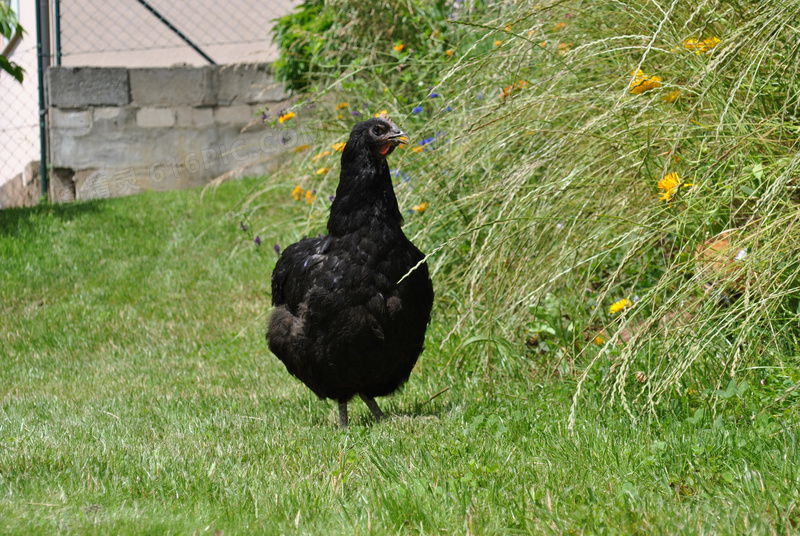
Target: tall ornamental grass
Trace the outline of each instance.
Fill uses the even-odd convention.
[[[322,231],[338,173],[338,149],[354,123],[385,109],[413,138],[390,158],[408,234],[428,253],[437,292],[438,345],[449,350],[448,365],[470,367],[489,376],[497,371],[555,376],[576,381],[573,414],[588,384],[604,392],[608,404],[620,404],[634,415],[690,391],[725,392],[768,377],[793,382],[800,352],[800,227],[798,83],[800,4],[793,2],[637,2],[517,2],[436,4],[435,14],[421,2],[383,3],[397,14],[390,25],[346,1],[321,6],[326,20],[339,20],[317,38],[318,49],[306,56],[305,88],[292,112],[316,128],[316,142],[298,153],[272,182],[286,188],[286,202],[296,204],[299,235]],[[332,58],[356,58],[332,65]],[[445,22],[429,20],[442,13]]]

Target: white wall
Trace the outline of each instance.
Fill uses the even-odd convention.
[[[35,0],[23,0],[19,2],[20,21],[26,33],[9,54],[9,60],[17,63],[25,69],[23,85],[21,85],[8,73],[0,72],[0,152],[0,184],[5,183],[14,176],[22,172],[25,165],[32,160],[39,160],[38,93],[35,6]]]

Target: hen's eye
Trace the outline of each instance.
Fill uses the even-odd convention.
[[[381,129],[379,126],[375,126],[374,128],[373,126],[373,133],[377,135],[381,133]]]

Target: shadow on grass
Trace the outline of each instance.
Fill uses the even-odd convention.
[[[41,203],[32,207],[22,207],[8,208],[0,210],[0,236],[12,236],[32,230],[37,224],[37,220],[49,216],[64,222],[72,221],[86,214],[98,213],[103,211],[104,200],[93,200],[89,201],[65,203],[61,204]]]
[[[355,426],[367,428],[386,425],[395,422],[417,422],[422,423],[441,420],[442,416],[450,411],[452,403],[448,401],[440,401],[436,404],[425,402],[412,402],[403,407],[390,407],[389,399],[376,399],[384,411],[385,417],[381,422],[377,421],[362,403],[359,409],[355,398],[348,406],[351,429]],[[327,406],[331,408],[330,413],[317,414],[309,415],[309,423],[314,427],[330,427],[338,429],[338,418],[336,414],[336,405],[328,401]]]

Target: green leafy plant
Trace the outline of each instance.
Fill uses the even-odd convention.
[[[427,1],[383,0],[377,4],[342,0],[327,2],[320,0],[308,0],[298,6],[295,12],[278,19],[273,29],[273,39],[280,49],[280,55],[274,64],[275,76],[293,90],[308,90],[312,82],[327,80],[349,70],[358,73],[368,69],[372,74],[391,78],[408,79],[408,76],[398,76],[417,58],[425,55],[432,49],[444,50],[448,42],[447,35],[451,27],[446,24],[448,4],[445,0]]]
[[[334,23],[328,13],[323,13],[325,0],[307,0],[296,8],[295,12],[277,19],[273,31],[273,39],[280,49],[281,53],[279,57],[273,64],[274,73],[278,79],[285,82],[290,89],[299,90],[307,87],[309,80],[309,71],[313,57],[324,47],[324,39],[323,35]]]
[[[22,34],[24,30],[18,21],[16,15],[6,3],[0,1],[0,34],[7,40],[18,34]],[[11,61],[0,53],[0,69],[6,72],[15,78],[18,82],[22,83],[24,74],[24,70],[16,63]]]

